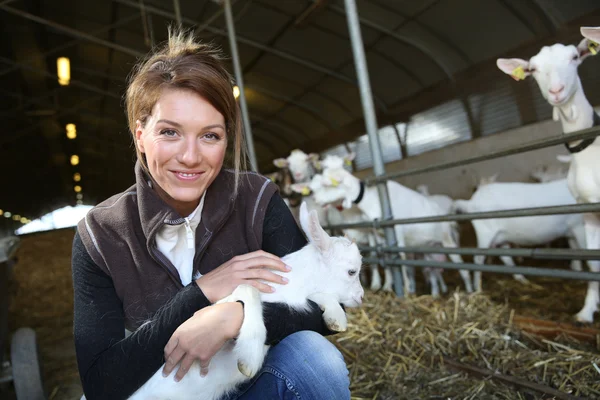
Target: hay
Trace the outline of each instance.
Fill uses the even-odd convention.
[[[585,283],[537,278],[532,285],[521,285],[508,276],[484,274],[485,295],[452,294],[439,301],[427,296],[400,300],[392,294],[367,293],[363,308],[349,310],[349,327],[346,333],[328,337],[343,353],[349,367],[353,399],[543,399],[541,392],[507,385],[489,377],[477,377],[459,368],[452,367],[447,363],[455,362],[539,384],[581,397],[600,398],[600,357],[595,346],[579,343],[564,336],[548,339],[538,338],[517,329],[518,315],[568,322],[583,303]],[[70,264],[71,245],[74,231],[69,229],[24,237],[19,251],[11,288],[10,329],[28,325],[37,331],[44,379],[50,400],[76,400],[82,394],[77,371],[72,334],[72,287]],[[460,285],[457,274],[447,273],[446,277],[450,287]],[[592,326],[600,328],[600,321]],[[419,294],[426,290],[420,286]]]
[[[569,394],[591,398],[600,396],[600,356],[593,348],[566,338],[559,343],[534,337],[524,332],[519,332],[513,325],[514,311],[506,305],[494,303],[484,294],[467,295],[456,292],[444,300],[433,300],[429,295],[401,300],[392,294],[368,293],[362,308],[349,310],[349,326],[347,332],[329,338],[343,353],[349,367],[353,399],[480,399],[510,399],[541,398],[541,393],[522,387],[510,387],[491,379],[479,379],[459,368],[448,367],[450,362],[471,366],[553,388]]]

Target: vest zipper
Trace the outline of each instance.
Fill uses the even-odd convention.
[[[194,233],[192,229],[191,228],[189,219],[186,217],[185,219],[184,217],[185,223],[186,232],[187,240],[187,248],[190,249],[195,249]]]

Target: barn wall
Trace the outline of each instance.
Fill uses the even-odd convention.
[[[537,167],[545,165],[554,168],[567,167],[555,159],[558,154],[568,154],[564,146],[560,145],[534,151],[435,172],[421,174],[399,178],[399,182],[414,189],[418,184],[427,184],[431,194],[446,194],[454,198],[469,198],[478,178],[484,176],[490,176],[499,173],[498,181],[533,181],[529,176],[530,172]],[[386,164],[386,174],[409,169],[426,167],[435,164],[453,161],[475,156],[528,143],[561,134],[561,125],[557,122],[549,120],[543,122],[532,124],[465,142],[459,143]],[[373,175],[372,167],[357,172],[356,175],[362,178]]]

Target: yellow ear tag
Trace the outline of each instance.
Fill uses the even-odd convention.
[[[330,177],[332,185],[332,186],[337,187],[339,185],[339,181],[335,180],[337,179],[331,178]]]
[[[352,165],[352,161],[348,159],[347,160],[346,158],[345,163],[347,166],[351,166]]]
[[[598,53],[598,49],[600,46],[600,44],[594,41],[592,41],[590,40],[588,44],[588,48],[590,52],[592,55],[596,55]]]
[[[525,72],[522,66],[519,66],[513,70],[511,76],[516,80],[524,80],[525,78]]]
[[[310,189],[307,187],[303,187],[305,188],[302,188],[301,194],[304,196],[308,196],[310,193]]]

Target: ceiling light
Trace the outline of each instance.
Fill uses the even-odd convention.
[[[82,189],[80,185],[76,185],[74,186],[74,190],[76,193],[80,193],[82,190]]]
[[[65,86],[69,84],[70,78],[70,62],[69,58],[65,57],[59,57],[57,60],[57,69],[58,81],[60,85]]]
[[[27,223],[27,219],[24,217],[23,216],[20,220],[20,221],[22,224],[26,224]]]
[[[4,214],[5,218],[10,218],[12,215],[10,212],[6,211]]]
[[[0,216],[4,215],[3,214],[3,210],[1,208],[0,210]]]
[[[73,176],[73,180],[76,182],[82,181],[81,180],[81,175],[79,173],[75,173]]]
[[[79,157],[76,155],[72,155],[70,159],[71,165],[75,166],[79,164]]]
[[[68,139],[75,139],[77,135],[76,132],[76,128],[75,124],[71,123],[70,123],[66,125],[66,135]]]
[[[238,86],[236,85],[234,85],[233,88],[233,94],[235,99],[237,99],[240,95],[240,90]]]
[[[83,196],[83,194],[79,193],[76,195],[76,197],[78,200],[82,200]]]

